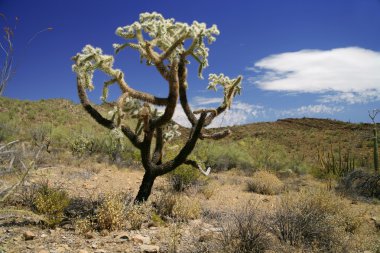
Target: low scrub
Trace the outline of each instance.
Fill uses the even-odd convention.
[[[348,193],[354,194],[367,197],[374,197],[380,199],[380,174],[372,174],[368,172],[361,170],[356,170],[349,173],[344,177],[340,180],[339,189],[340,189]]]
[[[101,230],[105,229],[110,230],[116,230],[122,228],[123,225],[125,225],[126,212],[125,208],[126,208],[123,196],[122,194],[111,193],[105,196],[100,205],[96,211],[96,217],[98,229]]]
[[[253,175],[251,179],[247,182],[247,186],[248,190],[256,193],[268,195],[273,195],[278,194],[283,190],[284,186],[283,182],[274,174],[266,171],[258,171],[253,174]]]
[[[283,197],[279,206],[271,218],[271,224],[270,228],[280,241],[296,247],[315,252],[340,252],[344,250],[344,246],[347,245],[347,232],[353,233],[361,222],[349,212],[349,208],[345,204],[342,199],[331,192],[323,190],[309,190],[296,193],[288,193]]]
[[[191,166],[187,165],[183,165],[176,169],[172,172],[168,174],[169,183],[172,189],[177,192],[181,192],[193,186],[205,184],[206,180],[204,176],[196,169]]]
[[[201,215],[201,208],[198,199],[188,197],[188,196],[180,194],[174,194],[170,192],[166,192],[155,199],[154,205],[156,209],[158,214],[159,214],[165,218],[166,217],[173,218],[179,221],[186,221],[199,218]]]
[[[223,226],[222,232],[220,236],[221,242],[222,247],[223,245],[223,252],[234,253],[254,253],[263,252],[269,249],[269,247],[271,240],[268,234],[268,231],[264,222],[257,209],[249,205],[239,212],[232,214],[226,220],[228,221]]]

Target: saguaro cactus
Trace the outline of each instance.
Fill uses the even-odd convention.
[[[154,66],[169,85],[168,97],[157,97],[151,94],[135,90],[128,85],[121,70],[113,68],[114,56],[102,54],[102,49],[87,45],[83,48],[82,52],[73,57],[74,62],[73,70],[77,75],[77,86],[79,98],[84,108],[99,124],[113,131],[118,131],[126,136],[141,153],[141,160],[145,173],[138,193],[134,202],[141,202],[147,200],[151,192],[152,187],[156,178],[173,170],[182,164],[189,164],[205,173],[197,161],[189,160],[188,157],[194,148],[198,139],[220,139],[230,134],[230,130],[214,133],[206,132],[205,128],[219,115],[231,106],[233,98],[240,93],[242,76],[232,79],[222,74],[209,74],[209,89],[216,89],[217,85],[221,85],[224,89],[224,100],[219,107],[212,109],[204,109],[193,111],[188,103],[187,90],[189,85],[187,79],[187,65],[191,57],[199,64],[198,75],[202,79],[202,70],[208,66],[208,49],[205,43],[205,39],[209,45],[215,41],[215,36],[220,34],[215,24],[208,29],[205,23],[199,23],[195,21],[190,25],[185,23],[177,22],[173,19],[166,19],[160,14],[154,12],[140,14],[139,21],[127,26],[117,28],[116,34],[128,41],[124,44],[113,44],[116,53],[126,48],[132,48],[140,53],[141,61],[145,60],[148,66]],[[109,76],[110,80],[104,83],[102,100],[107,103],[108,87],[113,84],[118,85],[122,93],[115,104],[111,119],[105,117],[91,105],[86,92],[95,88],[92,82],[94,70],[100,70]],[[179,134],[175,125],[171,121],[178,102],[179,101],[191,125],[191,129],[187,141],[172,160],[163,161],[163,148],[168,141]],[[137,119],[137,125],[133,131],[127,124],[126,119],[128,115]],[[164,106],[163,112],[159,112],[154,106]]]
[[[373,138],[374,142],[373,146],[374,158],[374,167],[377,172],[379,171],[379,166],[378,149],[378,142],[377,125],[375,119],[377,115],[380,111],[379,109],[375,109],[373,110],[368,112],[371,119],[374,125],[373,132]]]

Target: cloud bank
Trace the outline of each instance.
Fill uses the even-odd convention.
[[[266,112],[262,106],[245,103],[239,101],[235,101],[231,107],[231,109],[226,111],[214,119],[214,120],[209,127],[212,128],[218,127],[227,126],[239,125],[251,122],[254,117],[255,119]],[[213,98],[195,97],[190,105],[193,110],[204,108],[214,108],[218,106],[223,100],[219,98]],[[174,113],[173,120],[179,124],[186,127],[190,127],[191,126],[180,104],[178,104]]]
[[[324,103],[330,102],[337,103],[343,102],[352,104],[359,103],[366,103],[380,100],[380,52],[370,50],[357,47],[348,47],[346,48],[339,48],[325,51],[319,50],[303,50],[296,52],[290,52],[279,54],[269,56],[255,63],[254,66],[247,69],[255,72],[255,76],[247,79],[263,90],[295,93],[322,93],[319,102]]]

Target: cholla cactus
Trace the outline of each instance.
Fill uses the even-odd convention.
[[[204,172],[199,163],[188,159],[198,139],[210,138],[215,139],[220,139],[230,134],[230,130],[214,133],[206,133],[205,127],[211,124],[213,119],[229,108],[235,95],[240,94],[242,76],[232,79],[222,74],[210,74],[208,88],[216,89],[217,84],[224,88],[224,101],[218,108],[193,111],[187,100],[187,65],[192,58],[199,66],[198,76],[202,78],[202,70],[208,66],[208,54],[209,50],[206,45],[214,42],[219,32],[215,24],[208,28],[205,23],[199,23],[195,21],[190,25],[186,23],[177,22],[173,19],[166,19],[160,14],[155,12],[140,14],[140,19],[132,24],[117,28],[116,34],[127,41],[123,44],[113,44],[116,53],[126,48],[132,48],[140,53],[141,61],[146,61],[148,66],[154,66],[169,85],[169,92],[167,97],[157,97],[150,94],[133,89],[126,82],[122,71],[113,67],[114,56],[103,54],[101,49],[88,45],[83,48],[82,52],[73,57],[74,62],[73,70],[77,75],[77,85],[79,98],[86,111],[101,125],[111,130],[118,129],[140,150],[145,174],[137,196],[135,202],[145,201],[149,197],[155,178],[172,171],[180,165],[186,163]],[[107,103],[109,85],[118,85],[122,92],[114,105],[114,109],[109,112],[110,119],[103,116],[90,104],[87,93],[95,88],[93,81],[93,75],[96,70],[100,70],[111,78],[103,84],[102,102]],[[187,142],[180,150],[177,156],[172,160],[164,162],[162,158],[164,145],[172,139],[180,135],[177,124],[173,123],[172,119],[178,100],[192,126]],[[126,123],[127,118],[134,118],[138,121],[133,131]],[[163,111],[158,110],[156,106],[165,106]],[[198,118],[195,114],[200,114]]]

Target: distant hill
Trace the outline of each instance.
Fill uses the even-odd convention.
[[[230,127],[232,135],[220,141],[203,141],[203,146],[208,145],[212,147],[224,145],[227,149],[229,144],[234,143],[234,148],[244,150],[254,160],[258,154],[255,150],[259,149],[270,152],[281,152],[285,154],[278,159],[297,159],[312,166],[317,166],[318,160],[318,152],[328,152],[332,148],[334,152],[339,152],[339,146],[342,154],[349,154],[356,157],[356,167],[370,167],[372,162],[372,126],[368,124],[357,124],[327,119],[305,118],[289,118],[279,120],[275,122],[263,122]],[[29,139],[32,131],[41,128],[49,128],[53,137],[56,138],[54,145],[61,146],[68,146],[67,141],[82,134],[93,135],[106,134],[107,130],[101,127],[83,110],[81,106],[65,99],[52,99],[36,101],[18,100],[1,97],[0,102],[0,141],[8,141],[21,138]],[[186,139],[188,130],[182,128],[182,142]],[[102,106],[98,108],[106,114],[111,108]],[[219,129],[210,129],[206,131],[216,131]],[[272,159],[269,153],[268,159]]]

